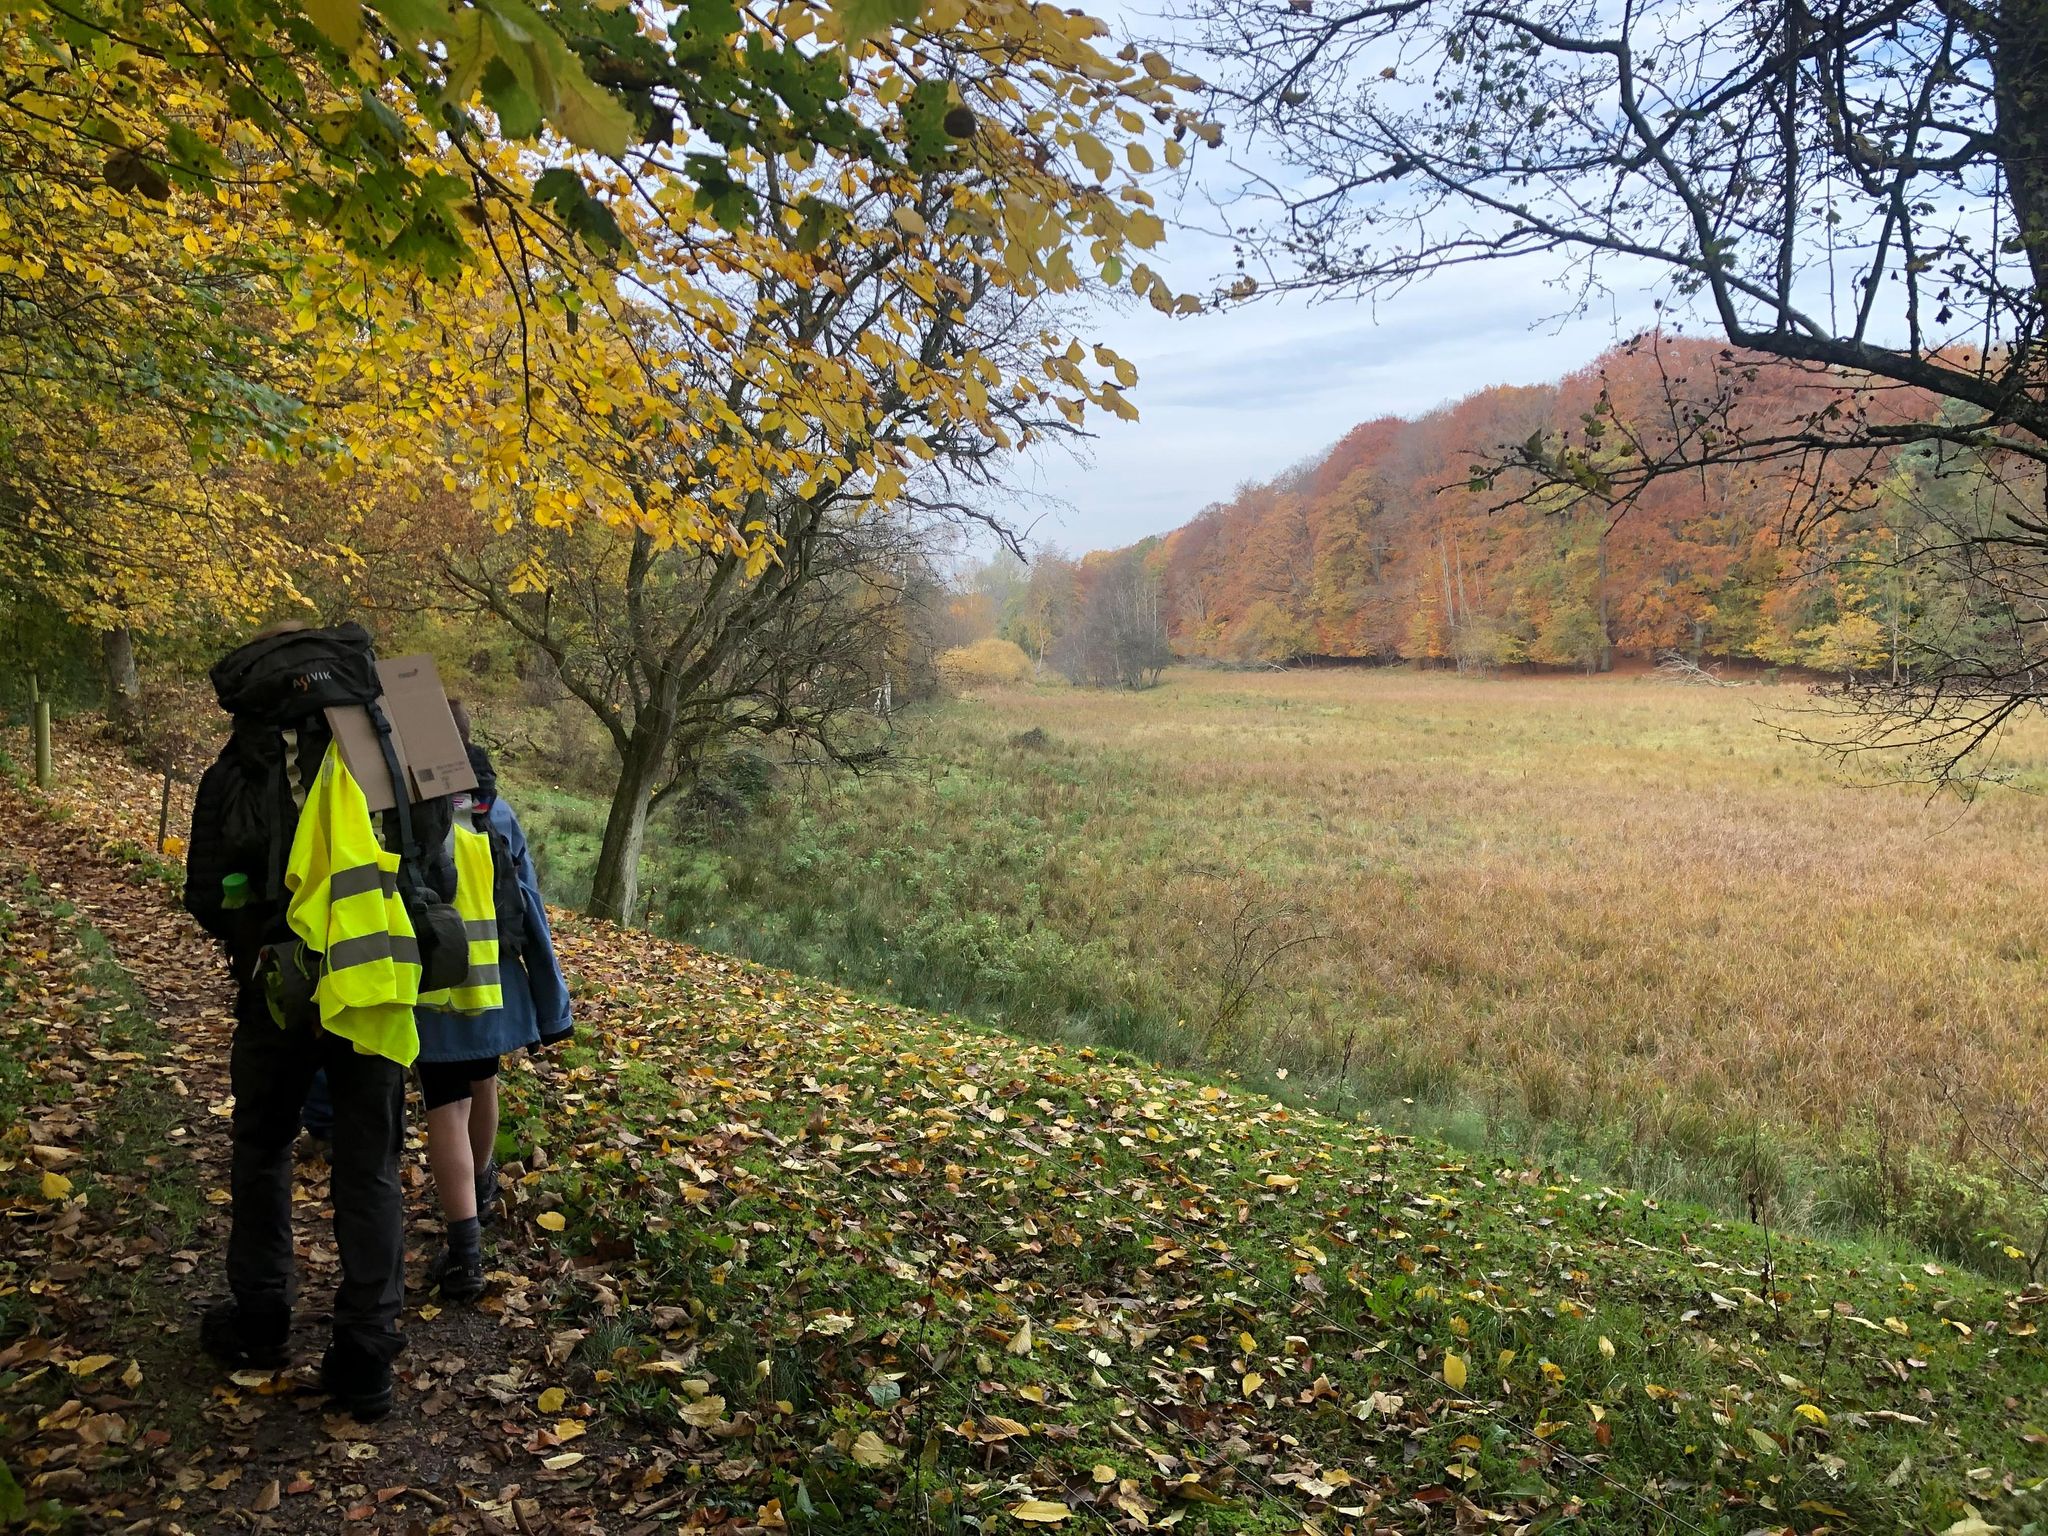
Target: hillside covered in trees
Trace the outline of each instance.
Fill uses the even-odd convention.
[[[1098,570],[1128,586],[1134,564],[1147,571],[1174,651],[1233,662],[1322,656],[1484,667],[1530,663],[1604,670],[1620,655],[1684,654],[1855,674],[1971,650],[1997,617],[1968,572],[1925,558],[1936,542],[1993,516],[2018,487],[1995,485],[1968,451],[1905,449],[1816,475],[1798,455],[1760,456],[1669,476],[1631,477],[1627,472],[1682,442],[1765,438],[1787,426],[1853,411],[1875,421],[1931,403],[1862,387],[1841,375],[1760,364],[1713,343],[1645,336],[1552,385],[1492,387],[1413,420],[1387,416],[1359,425],[1318,460],[1240,490],[1162,538],[1045,574],[1037,603],[1018,592],[1003,627],[1028,648],[1065,591],[1085,593]],[[1558,464],[1577,465],[1590,493],[1576,498],[1556,490]],[[1626,497],[1598,493],[1610,472],[1634,486]]]

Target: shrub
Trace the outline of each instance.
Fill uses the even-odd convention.
[[[1032,676],[1032,663],[1026,653],[1011,641],[990,637],[942,653],[936,660],[942,679],[952,687],[965,687],[1020,683]]]

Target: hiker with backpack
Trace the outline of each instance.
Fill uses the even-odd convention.
[[[448,987],[469,970],[463,918],[433,890],[425,851],[442,847],[454,817],[449,796],[412,803],[402,787],[392,808],[375,816],[333,739],[327,708],[362,709],[372,725],[394,785],[403,784],[369,635],[352,622],[329,629],[276,625],[220,660],[210,676],[233,733],[197,788],[188,852],[184,905],[223,946],[237,987],[230,1070],[233,1099],[229,1297],[208,1310],[200,1327],[203,1348],[232,1367],[280,1368],[287,1363],[295,1280],[291,1219],[292,1151],[311,1079],[323,1069],[334,1106],[331,1194],[342,1274],[333,1309],[333,1337],[320,1366],[322,1387],[361,1421],[381,1417],[393,1404],[392,1363],[402,1348],[403,1214],[398,1162],[402,1143],[404,1072],[419,1052],[414,1006],[421,991]]]
[[[421,1047],[417,1066],[427,1117],[428,1156],[446,1226],[446,1240],[427,1277],[451,1301],[471,1301],[482,1293],[481,1226],[493,1216],[498,1190],[494,1153],[499,1119],[498,1074],[502,1057],[516,1050],[546,1047],[571,1034],[569,998],[525,837],[512,808],[500,795],[489,753],[472,740],[469,717],[460,701],[449,702],[478,783],[474,792],[455,796],[456,835],[487,837],[492,866],[497,1007],[464,1013],[422,1004],[416,1014]]]

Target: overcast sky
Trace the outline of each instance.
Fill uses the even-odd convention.
[[[1144,305],[1097,312],[1076,324],[1078,335],[1114,346],[1138,367],[1136,424],[1089,413],[1094,437],[1080,462],[1062,449],[1042,454],[1017,472],[1026,503],[1010,513],[1032,527],[1032,542],[1074,551],[1118,547],[1179,525],[1244,482],[1264,480],[1328,448],[1354,425],[1388,413],[1413,417],[1495,383],[1544,383],[1577,368],[1652,322],[1650,294],[1618,287],[1599,312],[1559,323],[1569,299],[1547,283],[1560,266],[1556,258],[1454,268],[1376,308],[1348,301],[1259,300],[1221,314],[1170,319]],[[1198,181],[1183,224],[1163,205],[1171,229],[1165,251],[1145,255],[1180,291],[1208,293],[1233,259],[1208,198],[1226,199],[1244,180],[1230,165],[1248,146],[1228,143],[1226,154],[1196,153]],[[1164,26],[1145,0],[1097,0],[1090,8],[1122,31],[1157,34]],[[1261,173],[1286,179],[1280,167],[1255,155]]]
[[[1044,504],[1027,506],[1023,516],[1037,519],[1032,542],[1078,551],[1121,546],[1179,525],[1244,482],[1262,480],[1323,451],[1356,424],[1385,414],[1418,415],[1492,384],[1545,382],[1586,364],[1606,348],[1647,325],[1651,311],[1647,293],[1619,292],[1596,314],[1559,322],[1566,298],[1545,282],[1555,267],[1532,263],[1456,269],[1375,307],[1347,301],[1262,300],[1221,314],[1170,319],[1144,305],[1124,311],[1100,310],[1076,328],[1128,356],[1139,369],[1135,424],[1089,416],[1095,436],[1080,463],[1063,451],[1048,452],[1020,469],[1020,486]],[[1206,292],[1228,255],[1202,234],[1178,233],[1162,269],[1183,289]]]

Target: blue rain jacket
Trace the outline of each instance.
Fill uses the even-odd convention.
[[[421,1007],[415,1011],[420,1043],[419,1060],[433,1062],[474,1060],[504,1054],[565,1035],[571,1028],[569,989],[560,967],[526,839],[507,801],[495,798],[488,814],[489,827],[505,837],[513,854],[519,887],[525,903],[526,952],[501,967],[504,1007],[477,1015],[459,1015]]]

